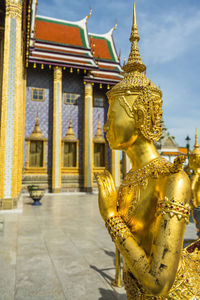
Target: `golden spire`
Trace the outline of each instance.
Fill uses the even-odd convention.
[[[37,113],[36,120],[34,128],[31,134],[26,140],[47,140],[42,133],[41,129],[40,128],[38,112]]]
[[[39,134],[40,133],[41,135],[41,130],[39,124],[39,120],[38,111],[37,113],[36,120],[34,129],[32,133],[33,134],[34,133],[38,133]]]
[[[103,143],[105,142],[104,136],[101,130],[100,120],[98,118],[98,124],[96,133],[94,138],[94,142],[102,142],[100,143],[104,142]]]
[[[134,1],[133,10],[133,21],[131,35],[129,40],[131,41],[129,42],[133,42],[135,40],[139,41],[140,39],[138,32],[137,25],[136,14],[136,10],[135,3]]]
[[[191,157],[195,155],[200,155],[200,151],[198,141],[198,137],[197,130],[196,128],[195,138],[195,142],[193,150],[191,151],[189,156]]]
[[[132,29],[130,37],[130,42],[132,43],[131,48],[131,50],[129,56],[128,61],[124,67],[124,71],[128,73],[134,71],[143,72],[146,70],[146,66],[145,65],[142,61],[140,55],[138,47],[138,42],[140,39],[138,32],[137,25],[136,16],[136,12],[135,3],[134,1],[133,10],[133,20]]]
[[[70,117],[68,130],[63,140],[77,141],[76,140],[78,139],[76,139],[74,131],[72,125],[72,117],[71,119]]]
[[[195,139],[195,143],[194,147],[195,149],[199,148],[198,139],[197,129],[196,128]]]

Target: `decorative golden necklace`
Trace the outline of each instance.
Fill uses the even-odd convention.
[[[166,175],[175,173],[179,171],[182,167],[183,158],[180,157],[175,160],[174,164],[171,163],[163,158],[159,156],[158,158],[154,159],[147,164],[141,168],[134,170],[131,169],[127,175],[126,176],[119,189],[118,200],[119,204],[121,202],[120,201],[124,196],[128,194],[133,193],[132,199],[128,212],[128,217],[130,217],[136,209],[139,197],[140,187],[144,188],[148,183],[148,178],[154,179],[158,178],[159,175],[164,176]]]

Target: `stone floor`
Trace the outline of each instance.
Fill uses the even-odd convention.
[[[32,201],[28,196],[23,196],[23,210],[21,202],[21,208],[13,212],[0,212],[0,299],[3,300],[61,300],[65,299],[70,300],[110,300],[115,299],[126,300],[125,292],[123,288],[114,288],[110,283],[115,274],[114,261],[115,247],[106,231],[104,224],[99,215],[97,204],[97,195],[79,194],[62,194],[58,195],[46,195],[42,201],[43,205],[39,207],[35,207],[31,205]],[[186,231],[186,239],[188,241],[196,238],[194,223],[190,223]]]

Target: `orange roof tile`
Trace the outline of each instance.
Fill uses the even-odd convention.
[[[188,153],[188,151],[186,147],[179,147],[178,149],[181,153],[186,154]]]
[[[178,152],[162,152],[162,155],[177,156],[181,155],[184,153]]]
[[[113,75],[103,74],[99,73],[101,74],[97,73],[92,74],[95,76],[93,77],[100,78],[104,78],[111,79],[120,80],[120,78],[119,77],[114,75],[113,73]]]
[[[83,41],[82,39],[80,30],[81,30],[78,26],[74,26],[65,24],[48,21],[37,18],[36,21],[36,39],[51,42],[65,44],[83,47],[85,47],[85,45],[83,45]]]
[[[108,42],[107,40],[102,38],[90,37],[90,40],[91,48],[93,52],[93,56],[96,58],[98,58],[112,60],[112,53],[109,48],[108,46]]]
[[[99,63],[99,67],[100,69],[104,69],[115,70],[115,66],[111,66],[100,64]]]

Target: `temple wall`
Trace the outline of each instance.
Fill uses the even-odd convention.
[[[98,120],[100,120],[101,127],[101,131],[103,132],[103,128],[105,121],[105,108],[103,107],[93,107],[93,137],[95,136],[97,129],[98,124]],[[97,88],[94,88],[93,94],[93,98],[98,97],[104,97],[105,99],[105,94],[104,90],[101,90]]]
[[[29,69],[27,73],[27,80],[26,101],[25,124],[25,138],[27,138],[32,132],[34,128],[36,119],[37,111],[38,113],[40,125],[40,128],[44,136],[48,139],[47,148],[47,167],[51,169],[52,161],[52,118],[53,112],[52,114],[53,108],[52,104],[53,102],[53,75],[52,71],[44,70],[33,69]],[[43,88],[45,91],[45,101],[41,102],[31,100],[31,88]],[[26,142],[24,142],[24,164],[25,166],[26,154]]]
[[[53,70],[42,69],[36,68],[30,68],[27,72],[26,106],[25,119],[25,138],[27,138],[33,131],[35,124],[37,112],[39,116],[40,127],[43,134],[48,140],[47,143],[47,174],[34,173],[34,174],[26,172],[23,177],[23,186],[34,184],[38,184],[51,191],[52,165],[52,139],[53,117]],[[66,169],[62,174],[62,191],[76,191],[83,190],[83,142],[84,128],[83,124],[84,102],[84,81],[82,76],[68,71],[63,70],[62,75],[62,139],[66,134],[68,129],[70,117],[72,120],[72,124],[75,135],[79,141],[79,171],[66,173]],[[99,89],[99,85],[93,85],[93,97],[105,97],[105,107],[93,107],[93,139],[96,133],[98,124],[98,120],[100,120],[101,130],[103,133],[103,127],[107,118],[108,102],[106,95],[107,89]],[[45,101],[41,102],[31,100],[31,88],[42,88],[45,92]],[[64,93],[74,93],[80,95],[77,101],[77,105],[64,104]],[[111,169],[111,152],[108,146],[107,156],[108,168]],[[24,166],[25,168],[26,154],[26,141],[24,141]],[[94,188],[96,188],[96,184],[94,184]]]
[[[83,90],[83,81],[82,77],[75,74],[73,75],[63,71],[62,84],[62,138],[65,136],[68,129],[69,123],[70,118],[72,118],[72,124],[73,128],[76,138],[78,138],[79,142],[79,166],[81,170],[83,166],[83,103],[84,99]],[[64,93],[73,93],[80,94],[80,96],[77,101],[77,105],[68,105],[64,104]]]

